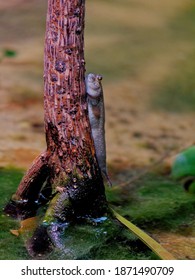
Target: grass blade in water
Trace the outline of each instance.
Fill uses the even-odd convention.
[[[136,226],[132,223],[119,214],[114,210],[111,208],[112,211],[115,217],[124,225],[129,229],[141,240],[157,255],[163,260],[175,260],[175,258],[164,248],[157,242],[143,231]]]

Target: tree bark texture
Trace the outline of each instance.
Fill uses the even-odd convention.
[[[55,196],[55,203],[52,201],[52,217],[65,221],[72,218],[76,215],[86,215],[98,216],[102,214],[105,210],[106,201],[103,181],[96,157],[94,145],[91,135],[91,130],[88,115],[85,85],[84,35],[85,0],[48,0],[48,6],[46,30],[44,57],[44,113],[45,129],[47,148],[34,162],[22,180],[15,194],[5,208],[5,212],[15,217],[26,218],[34,215],[38,207]]]

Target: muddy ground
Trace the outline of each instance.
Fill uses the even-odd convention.
[[[103,1],[91,3],[87,3],[87,24],[93,27],[92,22],[95,26],[95,15],[99,23],[98,12],[104,11],[102,17],[106,24],[106,18],[109,23],[112,12],[122,27],[119,35],[114,33],[107,37],[98,30],[97,36],[86,26],[86,55],[89,62],[90,71],[96,72],[101,66],[104,78],[104,88],[106,108],[106,123],[107,157],[109,165],[136,166],[145,166],[163,157],[169,150],[174,152],[194,142],[194,112],[182,114],[172,112],[158,111],[150,107],[151,96],[154,92],[154,86],[165,78],[174,70],[175,64],[191,51],[192,47],[189,41],[175,41],[168,37],[162,50],[157,46],[152,46],[158,38],[154,37],[150,47],[152,52],[150,60],[143,57],[143,61],[134,62],[136,73],[131,74],[131,64],[128,69],[128,60],[132,60],[131,56],[131,41],[129,41],[129,52],[125,49],[127,55],[116,62],[116,67],[126,67],[124,75],[119,68],[119,77],[115,68],[116,76],[110,72],[107,76],[104,72],[104,68],[109,61],[114,59],[116,54],[111,51],[110,57],[102,66],[93,65],[93,60],[100,44],[106,49],[115,44],[120,44],[118,36],[125,36],[126,29],[129,28],[129,33],[134,28],[140,31],[147,26],[149,30],[166,32],[166,24],[184,9],[187,1],[182,0],[166,1],[157,5],[155,0],[147,4],[140,0],[139,5],[135,5],[134,1],[129,1],[133,5],[125,9],[125,5],[128,1],[122,1],[121,8],[117,10],[118,5],[110,7],[109,1]],[[42,94],[43,90],[42,79],[44,27],[46,8],[46,1],[35,0],[30,2],[19,0],[11,1],[7,3],[0,2],[1,22],[1,33],[0,37],[1,49],[10,48],[17,51],[17,56],[13,58],[3,58],[0,65],[1,76],[0,81],[1,85],[0,92],[1,99],[0,108],[0,125],[1,129],[0,146],[0,165],[15,165],[26,168],[37,154],[45,148],[45,143],[43,127],[43,111]],[[137,34],[138,46],[136,48],[136,35],[132,40],[132,45],[135,45],[132,54],[138,48],[142,48],[142,57],[147,39],[140,47],[139,36]],[[120,45],[121,53],[123,52],[123,45]],[[105,56],[103,52],[98,55]]]

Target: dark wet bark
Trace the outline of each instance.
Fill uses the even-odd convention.
[[[44,69],[44,108],[45,130],[47,147],[46,151],[37,158],[22,180],[16,192],[9,203],[5,206],[5,212],[11,216],[23,219],[34,215],[39,206],[53,199],[49,206],[52,210],[52,218],[62,221],[73,220],[79,215],[101,216],[106,210],[107,206],[103,181],[96,157],[94,145],[92,140],[87,108],[84,75],[85,77],[84,42],[84,30],[85,0],[48,0],[48,7],[45,46]]]

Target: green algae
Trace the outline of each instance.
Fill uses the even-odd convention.
[[[185,192],[181,186],[170,178],[161,176],[157,174],[148,174],[136,181],[134,187],[130,185],[123,188],[112,187],[106,190],[107,199],[115,210],[142,229],[151,234],[156,231],[163,231],[185,235],[195,231],[195,214],[194,210],[195,204],[195,196]],[[108,215],[99,220],[94,220],[89,217],[79,218],[77,222],[69,224],[57,224],[57,240],[58,246],[48,255],[41,257],[47,259],[157,259],[153,252],[135,236],[114,219],[113,217]],[[1,228],[0,233],[1,241],[0,252],[1,259],[31,259],[28,254],[25,247],[29,235],[21,235],[17,237],[11,234],[10,230],[20,228],[19,222],[12,219],[3,214],[3,207],[12,193],[14,193],[23,174],[22,170],[12,169],[0,169],[1,196],[0,203],[1,203],[0,224]],[[39,214],[43,218],[45,214],[44,209],[40,209]],[[55,226],[53,221],[48,221],[51,233],[51,225]],[[184,227],[191,230],[183,230]],[[53,236],[50,237],[52,241]]]
[[[57,242],[54,241],[56,246],[54,250],[47,258],[50,259],[68,259],[91,260],[89,259],[97,260],[101,260],[105,259],[109,260],[113,260],[120,259],[118,260],[133,259],[152,259],[157,258],[143,243],[126,229],[115,221],[112,217],[107,217],[104,221],[96,223],[93,219],[89,219],[89,220],[81,223],[73,224],[62,226],[61,231],[57,237]],[[55,239],[56,235],[52,237]]]

